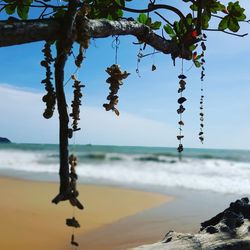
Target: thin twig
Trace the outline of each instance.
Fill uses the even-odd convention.
[[[230,32],[224,30],[214,29],[204,29],[202,30],[211,31],[217,31],[218,33],[218,31],[231,35],[239,37],[244,37],[248,35],[248,33],[240,34],[238,34]]]
[[[44,7],[56,9],[67,8],[67,6],[65,5],[60,6],[48,5],[44,6],[46,5],[32,5],[22,4],[23,7],[27,7],[38,8],[44,8]],[[8,3],[7,5],[11,5],[15,5],[15,3]],[[7,6],[5,5],[7,4],[0,4],[0,6]]]
[[[164,21],[172,27],[173,27],[173,24],[171,23],[164,17],[159,13],[156,11],[154,11],[154,13],[164,20]]]
[[[140,58],[142,58],[152,55],[160,53],[163,53],[159,51],[156,51],[155,53],[155,51],[151,53],[149,53],[144,55],[140,55]]]
[[[46,12],[47,8],[46,6],[39,16],[38,19],[40,19],[44,17],[44,13]]]
[[[158,9],[162,9],[169,10],[173,12],[179,16],[185,23],[186,26],[188,26],[188,25],[185,18],[184,14],[178,9],[172,6],[163,4],[153,4],[149,5],[149,8],[145,9],[140,9],[142,10],[129,8],[128,7],[122,6],[116,3],[117,6],[121,9],[125,11],[131,12],[134,13],[148,13],[154,11]]]

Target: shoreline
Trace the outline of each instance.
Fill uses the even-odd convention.
[[[70,247],[69,243],[72,231],[73,230],[65,225],[65,219],[72,217],[72,206],[67,202],[60,202],[57,206],[51,203],[51,199],[58,193],[58,183],[24,180],[16,178],[6,177],[0,176],[0,186],[1,184],[0,194],[3,198],[0,204],[0,214],[1,224],[4,229],[1,233],[0,249],[18,249],[22,250],[31,249],[50,249],[57,250]],[[85,234],[93,232],[100,228],[109,226],[121,220],[158,206],[173,199],[169,196],[158,194],[126,189],[103,186],[85,185],[77,185],[80,193],[79,198],[86,207],[82,212],[75,209],[75,215],[82,227],[75,230],[75,235],[76,241],[80,241]]]

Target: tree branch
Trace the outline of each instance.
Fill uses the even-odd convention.
[[[63,200],[71,199],[72,194],[70,189],[69,178],[68,147],[68,143],[69,127],[68,129],[69,118],[67,110],[67,106],[65,94],[64,89],[64,69],[69,53],[74,42],[74,25],[77,12],[78,0],[70,0],[69,3],[69,7],[62,21],[61,31],[56,46],[57,52],[57,56],[55,62],[55,79],[56,95],[58,107],[59,119],[59,128],[60,136],[59,134],[60,148],[60,167],[59,171],[60,179],[60,187],[59,194],[51,201],[56,204]]]
[[[167,40],[153,32],[148,26],[139,23],[135,21],[119,20],[121,21],[111,21],[104,19],[95,20],[82,18],[78,23],[83,23],[82,28],[82,32],[88,31],[89,38],[102,38],[114,35],[132,35],[138,38],[138,40],[145,42],[157,50],[167,54],[180,55],[180,49],[174,41]],[[57,40],[60,36],[60,20],[46,19],[40,20],[36,20],[22,21],[21,20],[11,22],[5,21],[0,21],[0,47],[22,44],[32,42],[47,40]],[[185,51],[182,53],[184,58],[188,59],[191,52]],[[78,27],[78,32],[81,32],[80,27]]]

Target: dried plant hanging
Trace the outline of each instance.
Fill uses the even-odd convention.
[[[203,40],[201,43],[202,52],[201,55],[201,74],[200,78],[201,82],[201,87],[200,108],[200,130],[198,136],[199,134],[199,139],[201,142],[202,144],[204,141],[204,85],[205,69],[204,64],[205,66],[205,62],[204,55],[205,57],[206,46]],[[203,37],[204,41],[206,39],[206,35],[204,34],[203,33]]]
[[[108,96],[107,97],[108,103],[103,104],[103,106],[107,112],[111,110],[114,111],[117,116],[120,114],[116,106],[118,103],[118,91],[121,85],[123,85],[123,84],[122,80],[126,79],[130,73],[126,72],[127,71],[122,72],[119,65],[117,64],[117,60],[118,56],[117,55],[120,42],[117,36],[113,42],[114,43],[115,41],[115,46],[111,45],[116,48],[115,49],[115,64],[114,64],[106,69],[106,72],[111,76],[105,81],[110,85],[109,89],[110,91]]]
[[[42,51],[44,55],[44,60],[41,61],[41,66],[45,67],[46,71],[46,78],[41,81],[41,83],[45,85],[45,89],[47,92],[48,93],[44,95],[42,99],[46,104],[46,108],[43,114],[44,118],[48,119],[52,117],[55,108],[56,100],[56,94],[51,80],[53,79],[51,69],[51,63],[54,62],[51,51],[51,42],[47,41],[46,41],[43,49],[42,50]]]
[[[178,76],[179,80],[179,87],[178,92],[180,95],[180,97],[178,99],[179,109],[178,107],[177,112],[179,115],[179,123],[178,121],[179,127],[179,135],[177,135],[177,139],[179,142],[178,148],[177,149],[180,154],[182,152],[184,148],[183,147],[182,140],[184,137],[184,135],[182,133],[183,129],[182,128],[184,125],[184,123],[182,119],[182,115],[185,110],[183,103],[187,100],[184,96],[183,98],[183,91],[184,91],[186,87],[186,80],[185,82],[186,77],[183,73],[183,60],[182,58],[181,67],[181,74]]]

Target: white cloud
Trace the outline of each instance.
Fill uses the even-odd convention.
[[[86,143],[99,144],[128,145],[163,146],[176,145],[175,135],[173,136],[176,132],[176,128],[167,125],[161,122],[155,121],[124,112],[121,112],[120,117],[116,117],[114,113],[105,111],[102,107],[89,107],[83,106],[81,110],[81,119],[80,126],[82,130],[76,133],[76,143],[82,144]],[[58,143],[58,116],[56,111],[53,118],[48,120],[44,119],[42,115],[45,105],[41,100],[43,94],[15,88],[8,85],[0,84],[0,101],[1,127],[1,132],[0,136],[5,136],[16,142]]]

